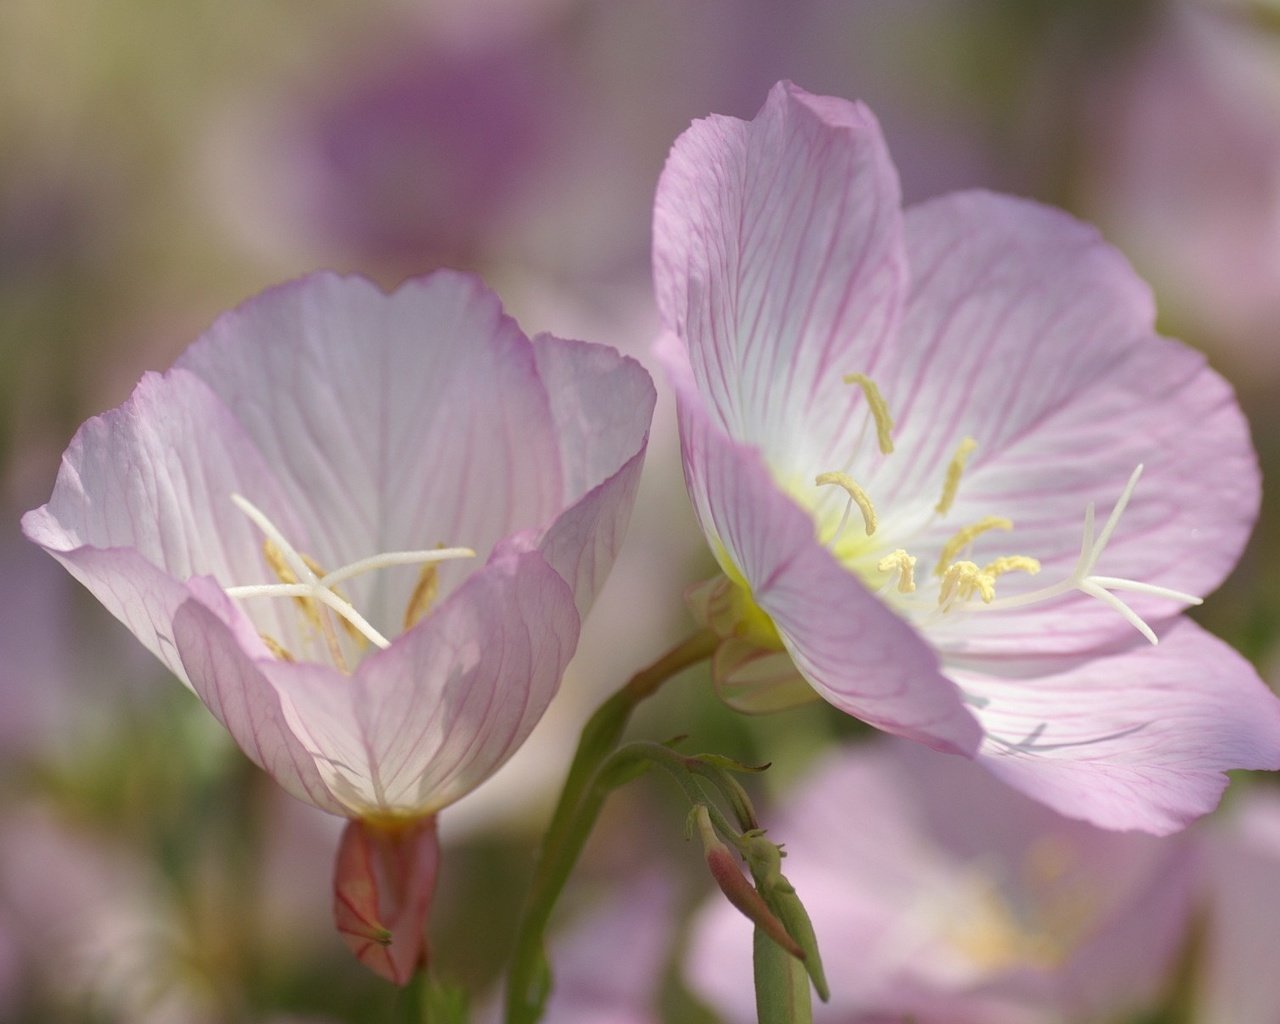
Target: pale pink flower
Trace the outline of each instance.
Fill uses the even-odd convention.
[[[1275,953],[1280,943],[1280,795],[1268,788],[1256,787],[1231,804],[1224,817],[1212,821],[1210,831],[1204,833],[1204,930],[1199,952],[1194,989],[1195,1019],[1209,1024],[1220,1021],[1236,1024],[1275,1024],[1280,1000],[1280,976],[1275,969]]]
[[[165,375],[146,375],[125,406],[85,423],[68,449],[50,503],[23,518],[26,534],[53,554],[205,702],[247,753],[293,795],[354,821],[343,836],[338,883],[339,924],[360,954],[384,973],[403,981],[419,959],[421,928],[437,857],[434,815],[489,777],[524,740],[554,695],[586,614],[620,544],[642,462],[654,393],[647,373],[612,350],[546,336],[528,340],[476,278],[440,271],[386,295],[364,280],[319,274],[269,291],[219,320]],[[372,943],[383,917],[405,943]],[[361,941],[352,914],[370,927]],[[396,893],[378,892],[379,872]],[[414,922],[396,917],[412,906]]]
[[[250,241],[286,257],[289,247],[300,253],[329,252],[388,268],[438,265],[447,260],[476,262],[539,181],[565,104],[547,70],[556,64],[543,36],[519,37],[455,50],[423,35],[418,25],[397,23],[394,39],[360,40],[344,66],[325,65],[314,69],[314,85],[301,84],[275,97],[256,96],[230,117],[216,151],[218,176],[227,193],[227,212]]]
[[[1280,317],[1280,38],[1240,3],[1180,2],[1159,5],[1139,47],[1108,75],[1099,75],[1085,88],[1090,146],[1082,147],[1081,203],[1131,254],[1169,304],[1169,310],[1234,367],[1242,387],[1264,395],[1280,381],[1280,346],[1275,343],[1275,326]]]
[[[727,639],[715,662],[717,682],[732,701],[761,710],[795,699],[801,680],[834,705],[887,731],[979,758],[998,775],[1061,811],[1109,827],[1170,832],[1215,805],[1230,767],[1280,768],[1280,705],[1241,657],[1178,613],[1220,582],[1239,555],[1258,507],[1258,471],[1247,428],[1229,387],[1193,350],[1155,335],[1150,291],[1094,230],[1051,208],[984,192],[956,193],[901,211],[896,176],[873,117],[864,107],[781,83],[752,123],[719,116],[697,123],[677,141],[660,182],[655,215],[655,279],[666,330],[658,348],[677,390],[686,480],[698,516],[726,576],[693,595],[700,615]]]
[[[670,876],[656,873],[652,867],[606,891],[589,891],[582,907],[566,909],[566,923],[549,939],[549,958],[553,968],[554,982],[543,1018],[555,1024],[659,1024],[664,981],[676,928],[675,887]],[[476,1024],[497,1024],[504,1019],[501,992],[495,994],[475,1015]]]
[[[829,1024],[868,1024],[909,1019],[920,1024],[1060,1024],[1065,1021],[1119,1020],[1158,1001],[1187,935],[1192,906],[1193,859],[1187,842],[1106,831],[1062,816],[999,783],[976,767],[908,743],[885,738],[832,754],[788,797],[769,833],[785,843],[784,871],[810,912],[832,992],[829,1004],[815,1007],[815,1020]],[[695,921],[686,974],[699,993],[731,1021],[755,1021],[750,982],[751,924],[722,900],[712,900]]]
[[[212,973],[188,918],[170,897],[173,883],[127,847],[106,841],[76,823],[63,820],[48,807],[33,803],[5,806],[5,825],[0,837],[0,919],[10,932],[23,979],[18,989],[36,1009],[37,1019],[84,1019],[92,1013],[97,1019],[145,1024],[213,1024],[219,1017],[214,997],[227,980]],[[32,1019],[5,1015],[4,1020]]]

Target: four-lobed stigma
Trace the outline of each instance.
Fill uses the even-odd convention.
[[[427,612],[437,590],[436,566],[439,562],[476,556],[472,548],[458,547],[385,552],[362,558],[327,573],[312,559],[298,551],[262,511],[241,494],[231,494],[231,500],[264,534],[263,554],[268,565],[276,575],[279,582],[226,587],[225,592],[233,598],[288,597],[295,601],[304,620],[321,634],[334,666],[345,672],[350,670],[334,621],[360,648],[369,643],[383,650],[392,643],[370,623],[338,589],[338,585],[364,573],[393,566],[420,565],[424,567],[406,606],[404,628],[409,628]],[[263,641],[274,655],[287,661],[294,658],[277,640],[264,634]]]

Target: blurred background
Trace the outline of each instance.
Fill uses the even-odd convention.
[[[479,271],[525,328],[613,344],[646,362],[657,324],[648,274],[652,190],[672,140],[695,118],[716,112],[751,118],[776,80],[867,102],[881,120],[909,201],[972,185],[1037,197],[1097,223],[1157,291],[1162,331],[1203,349],[1240,392],[1267,478],[1280,479],[1280,7],[1270,0],[365,0],[0,0],[0,884],[0,1022],[374,1021],[388,1019],[395,994],[353,962],[329,925],[329,876],[339,823],[290,800],[241,756],[212,718],[48,558],[20,539],[17,517],[47,499],[63,448],[82,419],[121,403],[144,370],[165,368],[217,315],[270,284],[322,267],[361,273],[387,286],[442,265]],[[502,968],[535,844],[584,717],[606,694],[691,628],[679,595],[712,570],[682,490],[671,402],[659,376],[660,401],[632,532],[551,713],[516,758],[486,786],[441,817],[447,853],[431,930],[434,965],[484,1006]],[[1155,854],[1134,852],[1134,887],[1182,894],[1158,911],[1169,946],[1101,1009],[1022,989],[993,1004],[840,1009],[837,1021],[1119,1021],[1265,1024],[1280,1021],[1274,969],[1243,970],[1280,940],[1280,816],[1269,779],[1239,780],[1225,809]],[[737,1021],[723,972],[703,950],[708,883],[697,847],[683,842],[684,806],[657,780],[635,784],[614,798],[565,899],[555,1021]],[[806,781],[827,747],[867,744],[850,721],[822,704],[762,720],[733,717],[694,672],[645,709],[635,733],[775,765],[754,787],[763,804]],[[1269,493],[1250,552],[1198,617],[1280,681],[1280,497]],[[1028,942],[1018,896],[980,897],[1021,922],[1015,936],[965,952],[965,971],[926,984],[971,992],[1022,971],[1049,975],[1073,957]],[[963,862],[961,911],[973,921],[972,854]],[[1073,928],[1072,944],[1087,947],[1097,929]]]

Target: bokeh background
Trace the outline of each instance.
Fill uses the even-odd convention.
[[[350,959],[329,925],[329,871],[339,823],[291,801],[243,759],[210,716],[16,528],[21,512],[47,499],[61,452],[82,419],[122,402],[144,370],[163,368],[221,312],[268,285],[323,266],[367,275],[385,286],[442,265],[481,273],[525,328],[610,343],[646,361],[656,326],[648,267],[652,193],[670,142],[695,118],[715,111],[750,118],[776,79],[867,102],[880,117],[909,201],[974,185],[1039,198],[1096,222],[1157,290],[1163,331],[1202,348],[1239,391],[1268,480],[1280,480],[1280,6],[1273,2],[1110,0],[333,0],[0,0],[0,1020],[19,1022],[375,1021],[389,1018],[396,996]],[[712,570],[682,493],[670,397],[662,392],[633,531],[552,711],[513,763],[442,819],[446,862],[432,925],[433,964],[483,1008],[501,970],[536,840],[583,718],[612,689],[690,628],[680,593]],[[684,807],[655,779],[616,795],[565,900],[558,1021],[712,1021],[735,1010],[680,965],[703,963],[695,911],[710,889],[697,847],[683,842]],[[1239,780],[1225,809],[1178,840],[1198,866],[1167,880],[1189,893],[1168,960],[1120,1012],[1046,1005],[1007,1020],[1233,1024],[1280,1022],[1273,970],[1242,970],[1280,940],[1280,817],[1267,779]],[[767,719],[734,718],[693,672],[645,709],[635,733],[775,765],[752,791],[780,805],[827,748],[865,742],[856,727],[823,704]],[[1280,496],[1273,489],[1241,568],[1197,616],[1280,680]],[[1251,886],[1229,898],[1212,879],[1218,864]],[[1214,992],[1245,985],[1237,1006]]]

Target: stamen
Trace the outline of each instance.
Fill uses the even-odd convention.
[[[439,586],[437,565],[430,563],[423,567],[418,580],[406,606],[403,621],[404,630],[409,630],[428,612],[438,593]]]
[[[957,494],[960,481],[969,457],[977,447],[977,441],[971,437],[965,437],[961,442],[947,467],[942,494],[935,508],[935,512],[940,516],[946,515],[952,507]]]
[[[988,604],[993,600],[995,591],[995,579],[970,561],[959,561],[952,564],[945,570],[939,592],[939,606],[946,611],[957,599],[964,601],[971,597],[975,592],[979,593],[984,603]]]
[[[298,577],[289,566],[280,548],[269,538],[263,540],[263,555],[268,565],[275,573],[281,583],[287,585],[299,583]],[[322,629],[321,613],[318,606],[308,590],[306,595],[299,595],[294,599],[305,618],[318,629]],[[315,572],[312,561],[300,555],[304,563]]]
[[[288,650],[271,636],[265,633],[258,634],[269,650],[277,659],[288,662],[293,662],[296,660]]]
[[[874,534],[877,524],[875,509],[869,497],[863,489],[846,473],[833,471],[819,474],[814,480],[817,486],[836,485],[845,490],[852,502],[857,505],[863,517],[867,536]]]
[[[914,576],[914,570],[917,560],[915,556],[911,556],[905,549],[898,548],[883,558],[877,564],[877,569],[882,572],[898,572],[897,589],[902,594],[914,593],[916,587]]]
[[[840,518],[834,531],[822,543],[826,546],[833,546],[843,535],[851,515],[851,511],[854,506],[852,501],[847,500],[844,505]]]
[[[843,376],[842,381],[847,384],[858,384],[863,391],[871,413],[875,421],[880,451],[884,454],[890,454],[894,450],[891,434],[893,423],[887,404],[875,383],[862,373],[852,373]]]
[[[1031,557],[1019,555],[998,557],[986,565],[981,571],[995,578],[1008,572],[1019,571],[1034,575],[1040,571],[1041,565],[1039,561]]]
[[[1007,531],[1013,528],[1012,521],[1004,517],[988,516],[968,526],[962,528],[945,543],[934,571],[937,576],[943,576],[954,558],[980,535],[994,529]]]

